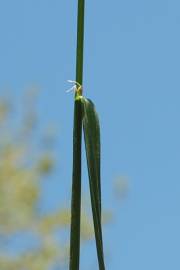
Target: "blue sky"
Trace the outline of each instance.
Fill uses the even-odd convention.
[[[84,94],[94,101],[100,116],[102,132],[102,181],[103,203],[105,208],[112,209],[115,214],[114,221],[105,231],[105,244],[107,255],[107,269],[140,270],[179,269],[180,229],[180,172],[179,168],[180,156],[180,127],[179,123],[180,113],[180,81],[179,77],[180,67],[180,3],[176,0],[156,0],[97,1],[87,1],[86,8],[84,82]],[[38,105],[39,111],[39,117],[42,127],[53,121],[58,126],[57,151],[57,167],[51,183],[47,184],[44,190],[44,204],[50,208],[58,202],[60,193],[69,195],[71,183],[73,95],[64,92],[69,86],[66,80],[75,78],[76,18],[76,11],[77,1],[57,0],[1,0],[0,5],[0,31],[1,35],[0,52],[0,87],[2,94],[7,90],[18,101],[27,87],[37,84],[42,89]],[[129,187],[127,198],[123,202],[113,199],[113,180],[120,175],[128,177]],[[86,174],[83,185],[87,184]]]

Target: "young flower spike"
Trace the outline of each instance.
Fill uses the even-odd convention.
[[[82,96],[82,86],[77,82],[72,80],[68,80],[69,83],[73,83],[74,84],[73,87],[72,87],[65,92],[67,92],[74,91],[76,95],[76,98]]]

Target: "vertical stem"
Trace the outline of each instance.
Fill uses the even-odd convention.
[[[72,188],[71,211],[71,225],[70,248],[70,270],[79,270],[80,245],[80,227],[81,205],[81,152],[82,130],[82,111],[81,104],[80,100],[75,100],[74,111],[74,119],[73,142],[73,167],[72,184]]]
[[[78,13],[77,30],[77,41],[76,58],[76,81],[80,84],[82,85],[83,81],[83,58],[84,40],[84,14],[85,4],[85,0],[78,0]]]
[[[72,188],[71,211],[71,224],[70,247],[70,261],[69,270],[79,270],[80,245],[80,228],[81,206],[81,156],[82,134],[82,109],[81,102],[75,99],[74,104],[74,117],[73,140],[73,165],[72,184]],[[76,62],[76,81],[82,85],[83,79],[83,58],[84,36],[84,4],[85,0],[78,0],[78,4],[77,27],[77,39]],[[76,98],[76,92],[75,95]]]

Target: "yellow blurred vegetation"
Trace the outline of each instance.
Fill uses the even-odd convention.
[[[34,126],[38,124],[36,113],[35,114],[34,91],[26,96],[26,101],[23,106],[23,112],[21,124],[14,127],[13,122],[16,117],[16,109],[12,109],[11,104],[12,100],[0,99],[0,270],[36,270],[67,269],[66,265],[69,251],[69,240],[59,242],[56,232],[58,230],[65,230],[69,231],[70,215],[69,208],[61,208],[50,213],[43,215],[39,212],[38,208],[41,190],[43,182],[42,181],[46,175],[50,178],[50,174],[54,164],[54,160],[51,151],[51,147],[36,149],[33,144],[33,132]],[[90,217],[83,213],[82,218],[82,240],[86,240],[91,238],[93,234],[92,222]],[[30,247],[19,250],[19,241],[26,238],[26,234],[31,236],[31,243]],[[15,238],[17,243],[11,248],[11,242]]]

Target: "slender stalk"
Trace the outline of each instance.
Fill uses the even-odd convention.
[[[73,167],[72,184],[72,188],[71,211],[71,225],[70,248],[70,265],[69,269],[72,270],[79,270],[80,245],[80,227],[81,205],[81,158],[82,124],[82,108],[80,100],[76,100],[75,102],[74,109],[74,119],[73,142]]]
[[[69,270],[79,270],[80,245],[80,228],[81,206],[81,156],[82,134],[82,106],[80,101],[75,98],[74,105],[74,117],[73,140],[73,164],[72,187],[71,212],[71,224],[70,247],[70,261]],[[84,36],[84,12],[85,0],[78,0],[78,4],[77,27],[77,39],[76,62],[76,80],[81,86],[83,81],[83,58]],[[77,92],[74,96],[76,97]]]
[[[83,60],[84,42],[84,16],[85,4],[85,0],[78,0],[78,13],[77,30],[77,41],[76,58],[76,80],[81,86],[83,83]]]

